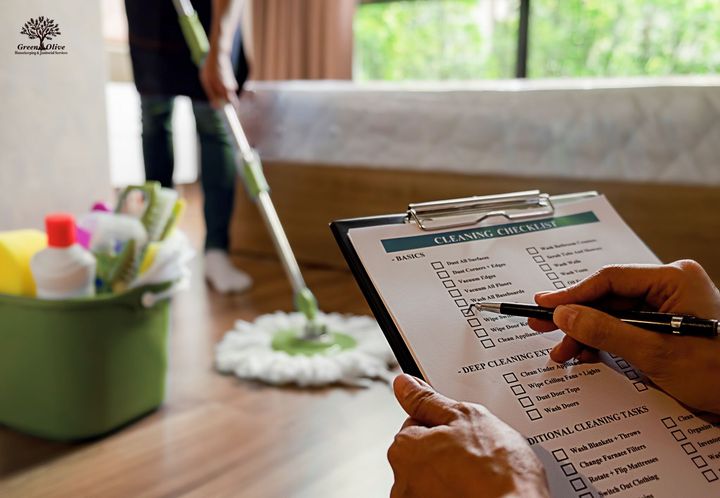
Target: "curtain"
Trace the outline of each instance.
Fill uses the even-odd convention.
[[[323,79],[352,79],[353,22],[356,0],[252,0],[249,4],[249,37],[248,50],[251,61],[251,79],[256,80]]]

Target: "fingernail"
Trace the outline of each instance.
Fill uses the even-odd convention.
[[[563,330],[571,330],[578,313],[578,310],[571,306],[561,305],[556,308],[553,315],[553,320],[555,324]]]
[[[411,376],[407,374],[400,374],[396,379],[395,384],[397,391],[398,395],[402,396],[406,396],[412,389],[418,385],[415,379]]]
[[[541,291],[536,293],[535,292],[534,298],[536,301],[536,303],[538,299],[542,299],[544,297],[548,295],[555,294],[555,291]]]

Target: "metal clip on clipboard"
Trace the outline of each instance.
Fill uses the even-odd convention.
[[[415,222],[421,230],[429,231],[467,226],[477,224],[488,218],[500,216],[510,220],[521,220],[553,215],[555,210],[555,204],[574,201],[599,195],[593,191],[551,196],[537,190],[510,193],[484,196],[479,196],[409,204],[407,212],[407,222]]]

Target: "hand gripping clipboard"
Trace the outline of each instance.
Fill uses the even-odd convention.
[[[553,216],[557,204],[575,201],[599,195],[593,191],[551,196],[537,190],[409,204],[406,214],[394,214],[332,221],[330,228],[360,288],[403,371],[416,377],[423,378],[420,370],[396,326],[378,291],[375,287],[352,244],[349,235],[350,229],[386,225],[411,223],[417,225],[419,231],[430,231],[461,227],[471,227],[491,218],[499,217],[514,221]]]

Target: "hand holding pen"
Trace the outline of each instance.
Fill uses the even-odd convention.
[[[528,319],[529,326],[540,333],[560,329],[567,335],[549,354],[554,361],[563,362],[576,358],[584,362],[598,362],[597,350],[603,350],[625,358],[644,373],[658,386],[680,401],[693,408],[720,413],[720,338],[710,338],[658,333],[633,326],[594,308],[579,304],[604,302],[608,308],[635,309],[643,305],[663,313],[674,313],[710,319],[720,319],[720,293],[701,266],[694,261],[684,260],[667,265],[643,265],[609,266],[571,287],[554,292],[539,293],[534,297],[537,305],[555,309],[552,322],[532,318]]]

